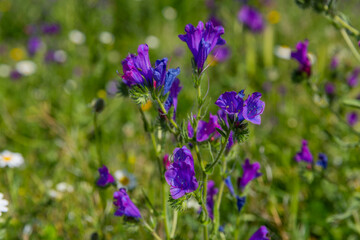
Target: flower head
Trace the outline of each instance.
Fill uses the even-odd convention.
[[[240,91],[239,95],[237,92],[233,91],[231,92],[226,92],[220,95],[220,96],[215,103],[218,106],[228,114],[231,115],[237,114],[241,114],[243,110],[244,101],[242,95]]]
[[[104,165],[102,165],[104,166],[98,169],[100,176],[97,182],[97,185],[103,187],[114,182],[114,178],[113,177],[109,172],[108,168]]]
[[[184,146],[181,148],[176,148],[173,153],[173,157],[174,161],[170,165],[165,174],[165,178],[167,182],[170,186],[170,193],[173,199],[177,199],[183,196],[188,193],[195,191],[198,187],[198,183],[195,176],[194,163],[192,155],[190,151]]]
[[[114,204],[117,208],[117,209],[114,215],[117,216],[125,216],[133,218],[141,218],[141,215],[139,210],[138,209],[131,200],[128,195],[125,188],[120,188],[119,191],[114,192]]]
[[[305,74],[309,77],[311,74],[311,62],[309,57],[308,56],[308,52],[307,50],[309,42],[308,40],[304,40],[303,42],[298,42],[296,46],[296,51],[292,51],[291,53],[291,57],[299,62],[299,67],[298,71],[300,72],[307,73]]]
[[[4,196],[1,192],[0,194],[0,216],[1,216],[3,212],[7,212],[8,210],[8,206],[9,202],[5,199],[3,198]]]
[[[19,153],[14,153],[7,150],[6,150],[0,153],[0,167],[2,168],[7,166],[11,168],[17,167],[21,166],[24,162],[23,156]]]
[[[210,218],[213,220],[214,216],[213,210],[214,208],[214,196],[218,193],[218,189],[214,187],[216,186],[215,185],[214,181],[210,180],[207,184],[207,192],[206,207]]]
[[[208,122],[201,120],[198,123],[196,139],[197,142],[202,142],[208,140],[210,136],[216,132],[216,128],[220,128],[220,124],[219,126],[217,119],[218,120],[217,116],[210,113],[209,121]],[[194,130],[191,125],[190,120],[188,123],[188,135],[191,139],[194,135]]]
[[[158,89],[163,88],[163,95],[167,94],[170,90],[176,78],[180,73],[180,68],[172,69],[167,70],[166,72],[168,59],[166,58],[161,59],[163,60],[157,60],[155,63],[155,68],[152,69],[153,73],[154,83],[154,87]]]
[[[320,166],[324,169],[326,169],[328,164],[328,160],[327,156],[323,153],[319,153],[318,156],[318,162],[317,160],[316,165]]]
[[[200,21],[196,28],[191,24],[186,25],[185,30],[186,34],[180,35],[178,36],[182,41],[186,42],[189,48],[193,55],[195,64],[199,73],[201,73],[203,69],[205,61],[210,53],[216,45],[223,45],[226,43],[224,39],[221,38],[221,35],[224,34],[224,28],[221,26],[217,26],[215,27],[211,21],[207,22],[204,28],[204,23]]]
[[[347,114],[347,121],[350,126],[354,126],[358,121],[358,114],[355,112],[351,112]]]
[[[308,147],[308,144],[306,140],[302,140],[302,146],[301,151],[296,153],[295,158],[296,161],[298,162],[302,161],[310,163],[312,163],[313,159],[313,157]]]
[[[240,176],[238,179],[238,188],[242,190],[243,190],[250,181],[262,175],[263,174],[257,171],[260,169],[260,163],[256,162],[252,164],[251,165],[249,159],[246,159],[244,164],[242,166],[243,170],[243,174],[241,178]]]
[[[114,176],[116,184],[118,188],[125,188],[129,190],[131,190],[135,188],[137,184],[137,183],[136,179],[134,175],[124,170],[118,170],[114,172]]]
[[[264,20],[261,14],[256,9],[246,5],[242,7],[242,8],[238,13],[238,20],[243,23],[246,27],[252,31],[252,32],[257,33],[261,32],[264,28]]]
[[[245,102],[243,110],[243,117],[254,124],[258,124],[258,126],[261,122],[261,116],[260,116],[263,112],[265,107],[265,103],[262,101],[260,99],[262,95],[261,93],[255,92],[245,100]]]
[[[249,240],[270,240],[269,236],[268,238],[268,233],[269,233],[266,227],[265,226],[261,226],[251,237]]]

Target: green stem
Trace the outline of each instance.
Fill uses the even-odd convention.
[[[208,234],[208,225],[203,225],[203,236],[204,240],[208,240],[209,239]]]
[[[163,185],[163,212],[164,224],[166,236],[166,239],[170,239],[170,234],[168,218],[167,203],[167,186],[166,182],[163,182],[162,187]]]
[[[172,225],[170,237],[172,240],[175,236],[175,234],[177,225],[178,215],[178,211],[174,210]]]
[[[353,54],[356,59],[360,62],[360,55],[359,53],[353,44],[353,43],[350,38],[348,34],[344,28],[341,28],[340,31],[343,37],[349,48]]]
[[[225,143],[222,144],[221,149],[216,158],[214,162],[212,162],[210,166],[205,170],[209,171],[210,170],[217,164],[226,148],[226,146],[227,146],[230,134],[230,131],[228,131],[226,136],[226,140]]]
[[[237,240],[239,239],[239,235],[240,223],[241,218],[239,217],[241,216],[239,213],[236,219],[236,223],[234,233],[234,239]]]
[[[162,112],[166,115],[170,122],[175,128],[175,129],[179,130],[179,128],[175,121],[170,117],[169,118],[168,113],[165,108],[163,104],[157,96],[156,99],[156,100],[159,105]]]
[[[218,234],[218,230],[220,225],[220,207],[223,193],[225,184],[225,182],[223,178],[221,182],[218,195],[215,203],[214,210],[214,234],[215,236]],[[222,172],[222,178],[225,174],[226,170],[227,163],[226,165],[226,160],[223,161]]]
[[[99,164],[99,166],[102,166],[103,164],[102,160],[101,145],[101,141],[99,133],[99,129],[97,119],[97,114],[98,113],[94,112],[93,122],[94,126],[94,130],[96,146],[97,155]]]
[[[341,18],[340,17],[336,15],[333,19],[333,21],[339,24],[344,28],[351,32],[352,33],[357,36],[360,35],[360,32],[355,28],[350,25]]]
[[[143,223],[146,228],[147,229],[149,230],[152,235],[153,235],[155,239],[160,240],[162,240],[158,234],[157,234],[155,230],[150,227],[148,223],[144,220],[143,219]]]

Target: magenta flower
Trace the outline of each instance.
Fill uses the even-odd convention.
[[[220,95],[220,96],[215,103],[218,106],[228,114],[231,115],[237,114],[241,115],[241,114],[243,110],[244,101],[243,98],[243,91],[242,91],[239,93],[233,91],[231,92],[226,92]]]
[[[97,185],[101,187],[104,187],[114,182],[114,178],[113,177],[109,172],[108,168],[104,165],[102,165],[104,166],[98,169],[100,176],[97,182]]]
[[[215,184],[214,181],[210,180],[207,184],[207,192],[206,207],[210,218],[213,220],[214,216],[213,209],[214,211],[214,197],[218,192],[218,188],[215,188]]]
[[[165,154],[163,158],[163,164],[165,167],[165,169],[168,169],[171,163],[169,159],[169,154]]]
[[[269,233],[266,227],[265,226],[261,226],[251,237],[249,240],[270,240],[269,236],[268,238],[268,233]]]
[[[210,113],[209,121],[208,122],[201,120],[198,123],[196,138],[197,143],[198,142],[202,142],[208,140],[211,135],[215,133],[216,133],[216,128],[220,128],[220,124],[219,126],[217,119],[218,120],[217,116]],[[194,130],[191,125],[190,121],[189,120],[187,130],[188,128],[188,136],[191,138],[193,138],[194,134]]]
[[[201,73],[204,67],[204,64],[208,56],[213,49],[217,45],[223,45],[227,42],[221,38],[221,35],[224,34],[224,28],[221,26],[217,26],[215,27],[211,21],[207,22],[204,28],[204,24],[201,20],[196,28],[191,24],[186,25],[185,30],[186,33],[182,35],[179,35],[180,40],[186,42],[189,48],[193,55],[195,64],[199,73]]]
[[[117,207],[117,209],[114,215],[117,216],[124,216],[132,218],[141,218],[141,215],[139,210],[138,209],[131,200],[128,195],[125,188],[120,188],[119,191],[114,192],[114,200],[113,204]]]
[[[260,116],[263,112],[265,107],[265,103],[262,101],[260,99],[262,95],[261,93],[255,92],[245,100],[245,102],[242,114],[245,119],[253,123],[258,125],[261,124],[261,116]]]
[[[296,51],[292,51],[291,53],[291,57],[299,62],[299,66],[298,71],[304,73],[309,77],[311,74],[311,64],[310,60],[308,56],[308,52],[307,50],[309,42],[308,40],[304,40],[303,42],[298,42],[296,46]]]
[[[262,15],[256,9],[246,5],[241,8],[241,9],[238,13],[238,20],[243,23],[246,27],[252,31],[252,32],[257,33],[261,32],[264,28],[264,21]]]
[[[170,186],[170,193],[173,199],[177,199],[183,196],[188,193],[195,191],[198,187],[198,183],[195,176],[194,163],[192,155],[190,151],[184,146],[181,148],[176,148],[173,153],[173,157],[174,161],[170,165],[165,174],[165,178],[167,182]]]
[[[310,163],[312,163],[313,159],[313,157],[308,147],[308,144],[306,140],[302,140],[302,147],[300,152],[297,152],[294,159],[298,162],[302,161]]]
[[[238,188],[242,190],[244,190],[244,189],[250,181],[262,175],[263,174],[257,171],[260,169],[260,163],[256,162],[252,164],[251,165],[249,159],[246,159],[244,164],[242,166],[243,170],[243,174],[241,178],[240,176],[238,179]]]

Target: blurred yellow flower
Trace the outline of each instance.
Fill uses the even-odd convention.
[[[150,109],[152,105],[152,103],[150,100],[148,101],[144,104],[141,105],[141,109],[144,111],[146,111]]]
[[[107,94],[105,90],[99,90],[97,93],[98,98],[106,99]]]
[[[10,58],[16,61],[20,61],[20,60],[24,59],[25,55],[24,49],[23,51],[21,48],[14,48],[10,50]]]
[[[275,10],[273,10],[269,12],[267,16],[267,18],[269,22],[269,23],[273,24],[277,24],[280,21],[281,17],[279,12]]]
[[[131,165],[135,164],[136,160],[135,156],[133,156],[135,155],[131,153],[128,159],[130,164],[133,164]]]

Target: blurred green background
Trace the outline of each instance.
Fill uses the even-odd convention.
[[[339,73],[332,80],[339,90],[338,102],[344,97],[355,98],[360,92],[359,86],[348,90],[345,83],[349,72],[358,65],[337,30],[325,17],[310,10],[302,10],[292,0],[248,1],[251,5],[256,6],[266,19],[266,31],[254,35],[242,27],[236,16],[241,6],[240,2],[231,0],[215,1],[216,7],[210,8],[205,1],[187,0],[180,1],[112,0],[0,0],[0,151],[7,150],[21,153],[26,160],[22,168],[0,168],[0,190],[9,201],[9,212],[2,215],[0,222],[0,239],[90,239],[93,233],[99,231],[99,219],[106,215],[106,233],[109,239],[152,239],[151,235],[143,229],[113,216],[112,189],[105,190],[108,202],[105,214],[100,206],[100,197],[94,181],[98,178],[91,101],[99,96],[106,100],[105,110],[99,115],[104,159],[110,170],[122,169],[132,173],[137,177],[137,185],[130,196],[146,217],[143,188],[155,206],[159,206],[156,170],[149,139],[144,133],[140,116],[135,104],[129,99],[107,93],[108,82],[121,79],[115,72],[122,73],[121,61],[129,53],[135,53],[139,44],[149,43],[151,62],[168,56],[172,68],[180,66],[181,70],[180,78],[183,89],[179,96],[177,119],[181,121],[194,109],[195,91],[192,85],[190,52],[177,36],[183,33],[186,24],[207,21],[212,15],[221,20],[225,29],[224,38],[232,53],[228,61],[210,66],[206,77],[210,85],[209,90],[208,111],[214,113],[218,110],[213,103],[222,92],[245,89],[247,93],[261,91],[266,105],[260,126],[251,125],[249,140],[232,151],[235,178],[241,173],[240,165],[245,158],[261,162],[263,177],[252,183],[239,225],[235,225],[237,216],[229,196],[223,199],[221,220],[228,240],[235,228],[240,229],[240,239],[246,239],[261,225],[267,225],[273,239],[360,239],[360,184],[359,147],[349,148],[344,143],[359,143],[359,136],[350,131],[345,120],[346,114],[352,110],[335,102],[334,108],[339,118],[330,109],[322,87],[330,78],[329,64],[334,54],[340,57]],[[298,63],[277,58],[273,53],[277,46],[284,45],[294,48],[297,42],[309,38],[309,51],[316,56],[312,81],[320,90],[315,95],[305,84],[292,84],[291,73]],[[314,156],[323,151],[329,158],[328,170],[308,171],[304,165],[294,162],[293,157],[300,148],[302,139],[307,139]],[[178,239],[201,239],[198,229],[200,225],[196,220],[197,213],[189,210],[180,217],[178,229]],[[36,67],[35,72],[16,80],[11,79],[6,73],[22,60],[30,60]],[[338,9],[346,14],[355,26],[360,26],[358,15],[360,2],[356,0],[338,1]],[[33,57],[27,53],[27,42],[31,36],[38,36],[44,44]],[[59,33],[50,35],[40,32],[41,25],[53,23],[60,25]],[[47,62],[43,59],[50,50],[60,51],[60,62]],[[57,187],[59,183],[67,183],[67,188],[63,191]],[[171,153],[176,144],[167,144],[167,152]],[[155,117],[156,111],[149,109],[145,114]],[[218,184],[221,179],[215,175],[214,179]],[[360,130],[359,123],[353,127]],[[333,139],[339,137],[341,144]]]

